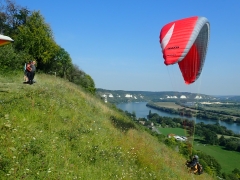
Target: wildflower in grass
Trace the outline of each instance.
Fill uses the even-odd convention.
[[[4,126],[8,128],[12,127],[11,126],[10,122],[9,121],[6,123],[4,123]]]
[[[12,151],[16,151],[17,150],[13,147],[8,148]]]
[[[5,119],[9,119],[9,114],[7,114],[3,117],[5,117]]]

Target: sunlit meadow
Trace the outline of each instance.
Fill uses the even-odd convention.
[[[122,114],[110,105],[106,104],[99,99],[85,92],[78,86],[59,78],[53,76],[41,74],[36,75],[36,83],[32,85],[23,84],[23,75],[20,73],[15,73],[11,75],[0,75],[0,179],[67,179],[102,180],[123,179],[127,180],[134,179],[154,179],[158,180],[175,179],[212,179],[206,173],[200,176],[189,174],[184,165],[186,159],[176,152],[170,149],[146,132],[141,129],[123,114]]]

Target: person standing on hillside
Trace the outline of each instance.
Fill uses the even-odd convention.
[[[36,68],[36,61],[34,60],[35,61],[31,61],[31,66],[30,64],[31,69],[29,79],[29,84],[33,84],[33,80],[35,76]]]

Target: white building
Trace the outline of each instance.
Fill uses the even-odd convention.
[[[176,99],[177,99],[177,96],[168,96],[167,94],[167,98]]]
[[[128,98],[132,98],[132,95],[130,94],[126,94],[125,97]]]
[[[180,97],[181,99],[185,99],[188,98],[184,95],[181,95]]]
[[[202,97],[197,95],[195,98],[196,99],[202,99]]]

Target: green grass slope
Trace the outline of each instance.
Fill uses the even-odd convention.
[[[153,137],[136,126],[127,117],[108,106],[98,99],[86,93],[78,86],[55,77],[37,73],[36,77],[37,83],[30,85],[22,83],[22,74],[7,76],[0,75],[0,175],[1,179],[68,179],[99,180],[126,179],[124,180],[137,179],[135,180],[144,179],[169,180],[212,179],[206,173],[200,176],[189,174],[184,166],[185,159],[180,155],[159,142]]]

